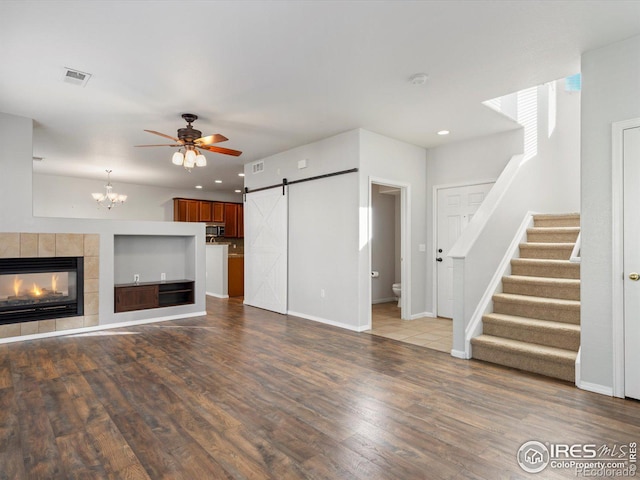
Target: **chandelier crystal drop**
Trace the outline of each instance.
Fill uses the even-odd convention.
[[[105,186],[105,193],[93,193],[91,194],[93,198],[98,204],[100,206],[106,207],[109,210],[118,205],[125,203],[127,199],[127,195],[117,193],[113,191],[113,187],[111,183],[110,176],[112,170],[106,170],[107,176],[107,183]]]

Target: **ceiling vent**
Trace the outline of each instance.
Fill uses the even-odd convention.
[[[67,83],[84,87],[87,83],[91,77],[91,74],[72,69],[65,67],[63,80]]]
[[[260,161],[252,164],[252,173],[255,174],[260,173],[264,171],[264,161]]]

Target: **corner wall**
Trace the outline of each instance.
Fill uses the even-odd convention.
[[[612,275],[612,168],[612,148],[611,127],[613,122],[640,117],[640,35],[636,37],[585,53],[582,58],[583,89],[582,96],[581,149],[582,234],[581,255],[581,341],[582,357],[581,374],[583,382],[608,389],[613,388],[613,374]]]

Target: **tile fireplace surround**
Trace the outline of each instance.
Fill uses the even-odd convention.
[[[37,233],[0,233],[0,258],[59,257],[84,257],[84,316],[80,316],[0,325],[0,339],[43,333],[68,330],[98,325],[99,299],[99,234]]]

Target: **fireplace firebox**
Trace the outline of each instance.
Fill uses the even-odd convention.
[[[0,259],[0,325],[83,315],[84,309],[84,257],[47,257],[45,258],[20,258]]]

